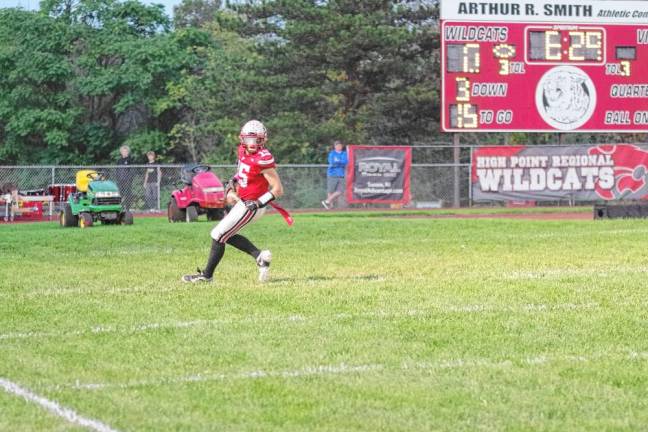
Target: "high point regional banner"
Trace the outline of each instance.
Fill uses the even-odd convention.
[[[411,147],[398,146],[368,146],[355,145],[347,147],[348,157],[346,190],[348,203],[392,203],[407,204],[410,200]]]
[[[581,201],[613,200],[618,199],[648,199],[648,145],[644,146],[625,144],[614,145],[580,146],[526,146],[482,147],[474,150],[471,165],[471,178],[472,196],[474,201],[511,200],[524,200],[547,201],[565,199]]]

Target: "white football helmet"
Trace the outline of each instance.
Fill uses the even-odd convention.
[[[242,128],[239,136],[240,140],[240,145],[244,146],[245,150],[249,153],[255,153],[260,149],[264,147],[267,141],[267,131],[263,123],[257,120],[249,120]]]

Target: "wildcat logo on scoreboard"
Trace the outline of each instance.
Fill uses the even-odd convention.
[[[536,106],[540,115],[546,123],[557,129],[565,131],[577,129],[588,121],[594,112],[596,105],[596,90],[592,81],[586,73],[577,67],[567,66],[557,66],[546,72],[538,82],[536,90]]]

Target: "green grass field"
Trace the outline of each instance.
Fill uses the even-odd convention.
[[[648,220],[582,221],[542,221],[495,219],[399,219],[393,214],[299,214],[292,229],[274,214],[243,231],[259,245],[273,250],[273,281],[259,286],[252,259],[229,247],[212,285],[186,285],[178,282],[181,275],[203,265],[208,251],[211,223],[169,224],[163,219],[139,219],[130,227],[97,226],[87,230],[61,229],[54,223],[0,226],[0,377],[117,431],[253,431],[592,430],[647,430],[648,419]],[[0,431],[80,430],[84,428],[0,387]]]

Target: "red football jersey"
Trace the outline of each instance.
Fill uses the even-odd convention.
[[[251,155],[246,154],[244,147],[240,146],[238,152],[238,168],[236,176],[238,180],[238,194],[241,199],[246,200],[252,200],[257,199],[269,190],[269,183],[263,175],[261,171],[271,168],[275,168],[276,166],[273,156],[267,149],[263,148],[256,153]]]

